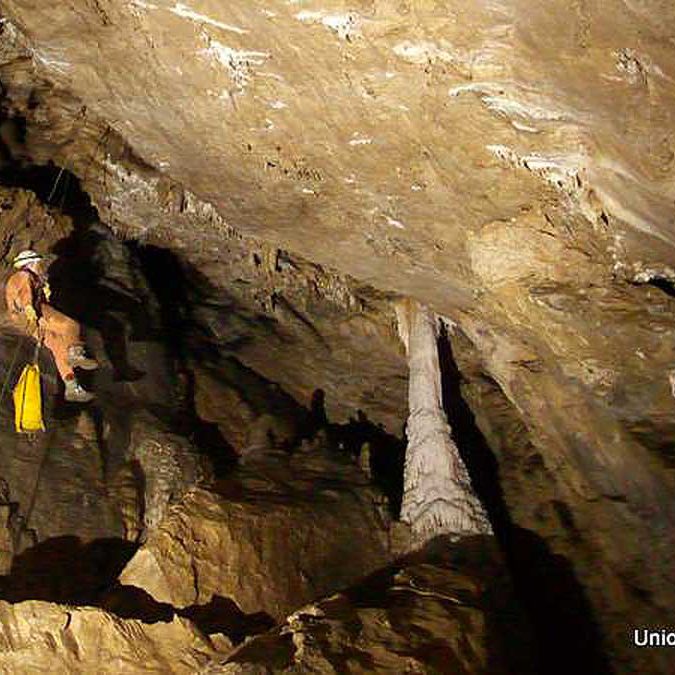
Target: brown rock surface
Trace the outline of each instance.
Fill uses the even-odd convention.
[[[277,629],[247,642],[219,664],[209,664],[201,673],[226,673],[248,675],[272,673],[487,673],[532,673],[530,636],[523,618],[511,603],[509,582],[502,576],[500,561],[490,538],[477,538],[455,545],[444,541],[442,554],[430,555],[428,551],[381,571],[354,587],[297,610]]]
[[[3,111],[19,122],[1,127],[2,161],[55,162],[77,173],[104,220],[119,231],[178,253],[186,266],[201,268],[222,301],[210,310],[211,342],[237,341],[245,364],[307,404],[315,386],[327,391],[327,409],[345,419],[359,408],[397,434],[403,415],[403,360],[392,343],[384,301],[393,292],[415,297],[458,324],[453,340],[465,395],[498,463],[496,485],[513,522],[497,533],[523,561],[511,525],[564,561],[575,589],[592,601],[584,615],[599,623],[605,649],[619,670],[667,669],[668,655],[631,650],[625,635],[631,625],[661,625],[670,619],[675,600],[673,580],[675,407],[671,386],[675,349],[673,194],[674,13],[671,4],[660,0],[437,2],[255,2],[77,1],[6,0],[0,46]],[[380,289],[374,312],[316,310],[289,267],[302,257],[356,278],[350,289],[367,283]],[[200,407],[238,450],[251,436],[237,427],[265,416],[265,409],[244,400],[236,413],[220,409],[219,400],[242,402],[238,391],[212,396],[217,369],[196,380]],[[540,616],[565,606],[566,597],[556,597]],[[259,328],[264,317],[273,319],[274,331]],[[267,248],[238,232],[270,240]],[[536,582],[555,589],[557,576]],[[14,132],[26,121],[26,139]],[[325,270],[316,278],[338,278]]]
[[[5,673],[50,673],[62,675],[100,673],[110,674],[127,673],[194,673],[206,664],[216,653],[213,645],[197,631],[189,621],[177,617],[167,623],[160,622],[149,624],[131,620],[123,620],[98,609],[87,607],[77,608],[36,601],[28,601],[12,605],[0,600],[0,670]]]
[[[180,504],[170,508],[166,517],[131,560],[120,576],[121,584],[142,588],[156,600],[178,607],[207,604],[216,597],[232,600],[246,613],[263,612],[279,620],[297,606],[351,583],[386,563],[389,558],[387,521],[376,505],[376,494],[352,462],[317,451],[289,456],[273,455],[253,456],[247,464],[209,490],[197,489],[189,493]]]

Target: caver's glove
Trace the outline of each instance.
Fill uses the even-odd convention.
[[[45,283],[42,289],[42,292],[47,303],[48,302],[49,302],[51,295],[51,289],[48,283]]]
[[[26,317],[29,323],[33,326],[37,327],[38,318],[35,310],[32,305],[27,305],[24,311]]]

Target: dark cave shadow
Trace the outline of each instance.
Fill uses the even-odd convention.
[[[213,467],[215,479],[223,478],[236,466],[238,459],[238,454],[224,436],[216,423],[212,423],[201,419],[196,409],[195,396],[195,380],[194,373],[188,369],[180,373],[184,383],[185,399],[183,409],[180,415],[174,419],[174,428],[177,433],[188,437],[197,448],[208,456]]]
[[[370,452],[369,462],[373,482],[387,497],[391,514],[395,519],[400,513],[403,491],[403,472],[406,444],[403,439],[387,432],[382,425],[371,422],[362,410],[357,410],[357,415],[344,424],[329,423],[325,407],[325,392],[321,389],[316,389],[312,395],[308,436],[313,436],[325,429],[330,446],[355,458],[359,456],[365,443],[368,444]]]
[[[195,266],[181,260],[170,250],[155,246],[130,243],[130,248],[139,261],[145,277],[160,306],[162,330],[177,368],[177,373],[182,383],[182,410],[171,420],[177,433],[188,436],[197,447],[209,457],[213,465],[216,478],[221,478],[235,466],[239,456],[220,430],[217,424],[202,420],[197,411],[195,375],[190,364],[199,363],[200,367],[236,390],[244,402],[264,390],[266,394],[265,409],[269,413],[300,408],[299,404],[274,384],[241,363],[235,356],[238,347],[255,338],[238,334],[235,324],[243,324],[252,335],[260,334],[261,327],[279,336],[276,321],[262,314],[249,311],[224,289],[216,286]],[[204,315],[205,311],[218,318],[218,326],[215,330]]]
[[[495,535],[504,553],[518,599],[529,614],[536,640],[537,661],[542,672],[567,674],[574,671],[600,673],[612,673],[604,647],[604,642],[591,605],[582,586],[576,577],[571,563],[563,556],[553,553],[545,540],[533,532],[515,525],[510,517],[499,479],[499,466],[485,438],[476,423],[473,413],[463,397],[461,390],[462,377],[455,360],[446,327],[442,322],[438,345],[442,382],[443,405],[452,431],[452,436],[467,467],[475,490],[488,512]]]
[[[121,452],[113,452],[112,445],[109,443],[104,430],[105,424],[105,416],[103,411],[98,405],[90,407],[90,413],[93,420],[97,445],[100,450],[102,472],[107,486],[109,483],[109,479],[114,475],[117,465],[121,465],[128,442],[122,447]]]
[[[176,611],[179,615],[192,621],[206,634],[223,633],[229,637],[235,644],[242,642],[247,637],[268,631],[276,625],[276,621],[269,615],[262,611],[249,614],[244,613],[233,600],[220,596],[215,596],[205,605],[195,605]]]
[[[113,380],[117,382],[138,381],[145,373],[130,363],[128,343],[132,341],[161,342],[162,334],[154,325],[146,303],[123,288],[115,288],[107,277],[105,265],[98,260],[101,251],[111,234],[98,223],[74,229],[70,236],[59,241],[53,248],[53,252],[57,257],[48,269],[53,291],[53,303],[56,308],[77,320],[86,327],[96,329],[101,336],[106,354],[113,368]]]
[[[235,644],[241,643],[248,637],[266,632],[276,625],[275,619],[264,612],[244,613],[232,599],[215,594],[207,604],[177,608],[168,603],[155,600],[148,592],[135,586],[123,585],[118,582],[112,585],[100,598],[97,604],[100,608],[121,618],[140,620],[145,623],[170,622],[176,615],[189,620],[206,635],[221,633],[225,635]]]
[[[89,412],[93,421],[97,444],[100,452],[104,482],[106,486],[110,486],[112,481],[123,467],[131,465],[139,495],[145,495],[145,475],[138,461],[127,456],[131,441],[131,420],[126,409],[111,408],[105,411],[99,404],[89,406]],[[106,433],[106,422],[109,428]]]
[[[77,536],[65,535],[45,540],[15,556],[9,575],[0,578],[0,597],[12,603],[32,599],[79,605],[92,603],[117,577],[137,549],[136,545],[125,540],[112,538],[99,539],[85,543]]]
[[[0,183],[4,186],[30,190],[35,193],[42,204],[58,208],[72,219],[75,227],[85,227],[94,222],[98,219],[98,213],[91,201],[88,194],[82,189],[80,180],[69,170],[59,167],[50,160],[45,165],[27,165],[17,162],[10,162],[0,169]],[[52,200],[47,201],[51,194]]]
[[[159,301],[163,332],[170,340],[173,353],[181,363],[186,363],[192,355],[206,365],[216,365],[222,358],[223,353],[235,354],[238,347],[250,340],[250,335],[259,334],[262,328],[279,339],[285,339],[283,333],[278,330],[278,322],[265,314],[248,310],[223,288],[215,285],[198,267],[178,258],[172,251],[161,247],[130,242],[129,248],[139,261],[150,288]],[[217,331],[205,324],[202,314],[209,311],[218,318]],[[236,328],[235,323],[243,325],[249,334],[244,334]]]
[[[146,623],[169,622],[176,616],[188,618],[205,634],[223,633],[236,644],[250,636],[265,632],[275,625],[275,620],[264,612],[245,614],[232,599],[215,596],[206,604],[178,609],[167,603],[157,601],[145,591],[133,586],[119,584],[118,577],[138,548],[137,544],[114,538],[98,539],[84,544],[78,536],[66,535],[45,540],[15,556],[9,574],[0,578],[0,598],[14,604],[27,600],[38,600],[76,606],[96,607],[124,619],[136,619]]]
[[[309,438],[312,434],[312,425],[310,412],[280,386],[244,364],[232,355],[221,360],[218,372],[211,372],[214,377],[220,376],[229,386],[235,389],[242,400],[254,410],[262,410],[265,414],[270,416],[291,419],[296,423],[295,433],[290,437],[285,439],[277,438],[273,430],[268,430],[268,440],[271,447],[283,449],[288,453],[305,438]]]
[[[310,408],[310,417],[311,425],[310,432],[313,436],[319,429],[327,427],[329,423],[325,407],[325,402],[326,398],[324,389],[318,388],[312,394]]]

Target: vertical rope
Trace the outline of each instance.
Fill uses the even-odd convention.
[[[70,157],[67,157],[65,163],[60,169],[51,191],[45,203],[49,204],[52,200],[57,188],[61,178],[68,164]]]
[[[2,389],[0,393],[0,407],[2,406],[9,382],[13,372],[19,354],[23,345],[23,340],[21,336],[19,336],[18,343],[15,351],[14,356],[5,378]]]

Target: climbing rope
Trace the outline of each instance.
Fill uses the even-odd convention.
[[[10,366],[7,372],[4,380],[2,389],[0,393],[0,410],[4,399],[8,385],[13,373],[15,365],[22,347],[24,343],[22,337],[24,336],[19,336],[18,343]]]
[[[67,157],[65,163],[60,169],[58,173],[51,191],[46,201],[47,205],[50,203],[55,193],[62,176],[68,164],[70,157]]]
[[[52,200],[56,192],[57,188],[64,173],[67,169],[74,150],[71,148],[66,157],[63,165],[59,171],[49,194],[45,202],[48,205]],[[87,110],[86,105],[83,105],[74,120],[70,135],[73,139],[77,136],[76,129],[77,122],[81,118],[83,128],[85,123]],[[26,214],[26,220],[28,224],[33,204],[37,201],[38,197],[36,193],[35,198],[29,202]]]

